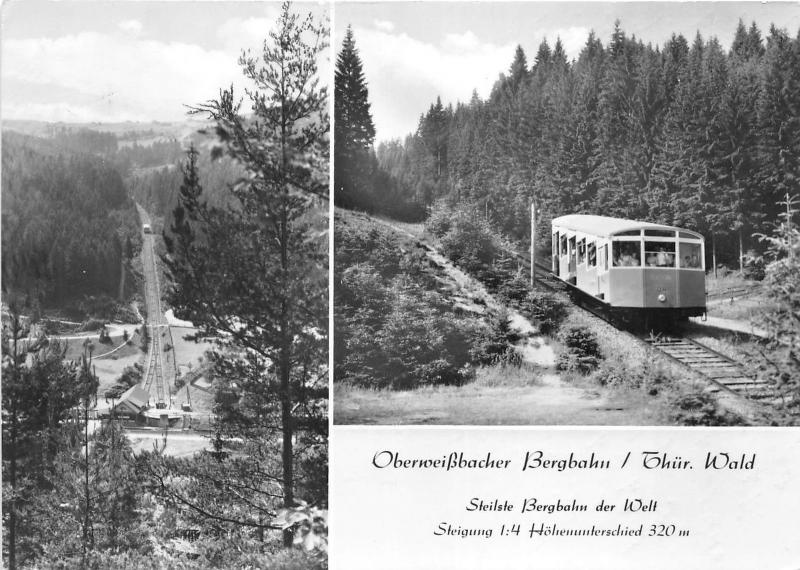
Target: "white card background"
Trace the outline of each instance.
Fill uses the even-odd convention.
[[[768,429],[530,428],[374,428],[334,427],[331,441],[330,560],[333,569],[502,569],[525,568],[560,569],[800,569],[800,430],[781,428]],[[454,451],[479,460],[491,452],[492,457],[512,460],[509,469],[377,469],[372,463],[375,453],[389,451],[407,459],[441,458]],[[572,536],[529,537],[530,525],[562,528],[642,528],[645,536],[655,524],[657,533],[664,530],[672,536],[634,537]],[[550,459],[594,456],[612,461],[608,470],[540,468],[521,471],[527,451],[540,451]],[[757,455],[753,470],[705,470],[706,453],[728,452],[735,459]],[[656,451],[691,461],[693,469],[644,469],[642,451]],[[588,512],[520,512],[525,498],[547,504],[581,502],[589,507]],[[513,512],[465,510],[473,498],[514,504]],[[620,512],[625,499],[657,500],[656,512]],[[492,536],[434,535],[441,524],[452,529],[492,529]],[[612,512],[596,512],[599,501],[617,505]],[[632,452],[625,468],[619,468],[628,452]]]

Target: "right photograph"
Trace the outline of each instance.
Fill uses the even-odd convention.
[[[334,186],[334,424],[776,426],[800,425],[800,23],[800,6],[789,3],[632,3],[348,2],[335,5]]]

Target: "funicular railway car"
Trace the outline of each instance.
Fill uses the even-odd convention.
[[[675,227],[631,220],[591,215],[569,215],[552,219],[552,271],[560,279],[626,320],[634,319],[645,323],[666,322],[705,314],[705,293],[704,238],[698,233]]]

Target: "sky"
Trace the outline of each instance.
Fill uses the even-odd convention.
[[[257,54],[279,12],[280,4],[272,2],[240,2],[76,1],[8,0],[2,3],[2,34],[0,58],[0,114],[3,119],[23,119],[72,122],[181,121],[187,118],[185,105],[199,104],[217,97],[220,89],[233,84],[238,91],[246,84],[237,61],[242,49],[254,49]],[[296,3],[294,11],[326,17],[328,8],[315,3]],[[327,77],[328,69],[320,71]]]
[[[531,64],[542,40],[546,38],[551,46],[560,37],[569,58],[577,58],[591,30],[606,44],[618,19],[627,36],[634,35],[646,43],[662,46],[673,33],[681,33],[691,41],[699,30],[704,39],[715,35],[725,49],[729,49],[739,18],[749,25],[754,20],[765,37],[772,22],[795,36],[800,28],[800,2],[710,2],[485,2],[412,2],[338,3],[334,10],[336,52],[340,51],[345,29],[351,24],[367,80],[377,142],[403,137],[416,129],[420,117],[440,95],[444,104],[469,101],[474,88],[482,99],[487,97],[499,74],[509,69],[517,45],[521,44]]]

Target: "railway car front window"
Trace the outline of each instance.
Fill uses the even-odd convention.
[[[586,253],[586,239],[581,239],[578,243],[577,247],[578,251],[578,258],[577,260],[580,265],[584,262]]]
[[[667,242],[645,241],[645,265],[648,267],[675,267],[675,242]]]
[[[679,248],[680,268],[698,269],[702,269],[701,247],[699,243],[691,243],[681,242]]]
[[[640,252],[640,241],[614,241],[612,247],[613,267],[641,267]]]
[[[596,245],[595,243],[590,243],[587,247],[587,251],[588,263],[589,267],[596,267],[597,264]]]
[[[675,238],[675,231],[671,230],[663,230],[649,229],[644,232],[645,236]]]

